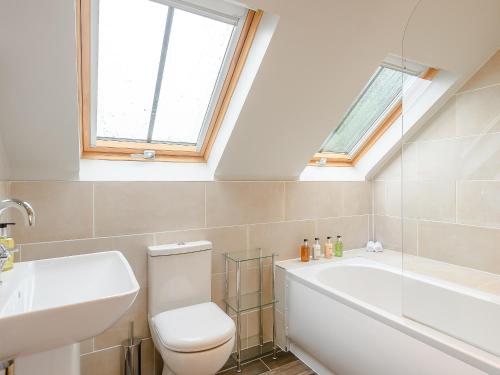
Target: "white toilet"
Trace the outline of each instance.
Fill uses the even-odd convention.
[[[208,241],[191,242],[148,247],[149,324],[155,347],[162,356],[164,362],[163,375],[213,375],[225,364],[233,349],[235,337],[235,325],[232,319],[215,304],[211,302],[211,254],[212,244]]]

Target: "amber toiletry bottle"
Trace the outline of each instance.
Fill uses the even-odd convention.
[[[304,241],[301,247],[300,252],[301,262],[308,262],[310,259],[310,249],[307,238],[306,240],[305,238]]]

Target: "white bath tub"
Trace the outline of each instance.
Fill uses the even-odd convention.
[[[362,258],[352,258],[336,262],[316,265],[287,271],[287,326],[290,349],[320,374],[355,375],[423,375],[500,374],[500,308],[499,300],[496,296],[413,273],[405,273],[403,278],[400,269]],[[401,311],[411,316],[414,320],[402,316]],[[440,328],[441,332],[430,327]],[[452,333],[453,337],[442,332]]]

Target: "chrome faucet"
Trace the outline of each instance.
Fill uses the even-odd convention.
[[[16,208],[24,214],[25,222],[27,225],[32,226],[35,224],[35,212],[31,205],[28,202],[17,199],[5,199],[0,201],[0,217],[6,209],[11,208]]]
[[[28,202],[17,199],[5,199],[0,201],[0,216],[9,208],[15,208],[23,213],[24,218],[26,225],[31,226],[35,225],[35,212],[31,205]],[[2,270],[10,255],[12,250],[7,249],[4,244],[0,244],[0,286],[2,283]],[[7,235],[7,225],[13,224],[15,223],[3,223],[2,232],[2,236]]]

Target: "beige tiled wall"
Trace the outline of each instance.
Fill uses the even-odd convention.
[[[408,142],[404,144],[402,156],[403,168],[401,168],[401,154],[397,155],[373,180],[374,224],[375,237],[384,242],[386,247],[400,251],[403,238],[405,252],[500,274],[500,252],[498,246],[500,242],[500,50]],[[403,225],[401,229],[401,181],[403,181]]]
[[[281,259],[296,258],[302,238],[343,234],[346,248],[362,247],[369,237],[369,217],[371,213],[371,182],[309,183],[305,182],[20,182],[0,183],[1,194],[30,201],[38,214],[35,228],[26,228],[17,213],[11,214],[17,223],[12,234],[21,245],[20,257],[24,261],[117,249],[121,250],[130,263],[141,286],[141,290],[133,306],[119,322],[103,333],[82,343],[82,375],[120,375],[120,343],[127,338],[128,321],[134,320],[138,336],[149,338],[150,334],[147,322],[147,269],[146,246],[156,244],[205,239],[213,242],[212,283],[212,299],[221,305],[224,291],[224,273],[223,252],[260,247],[277,251]],[[144,341],[143,356],[143,374],[150,375],[161,370],[160,359],[155,353],[152,340]],[[243,324],[244,346],[256,345],[258,337],[258,318],[256,312],[244,315]],[[246,290],[257,289],[256,268],[246,267],[243,271],[243,286]],[[271,312],[266,310],[265,319],[266,339],[270,337]]]

